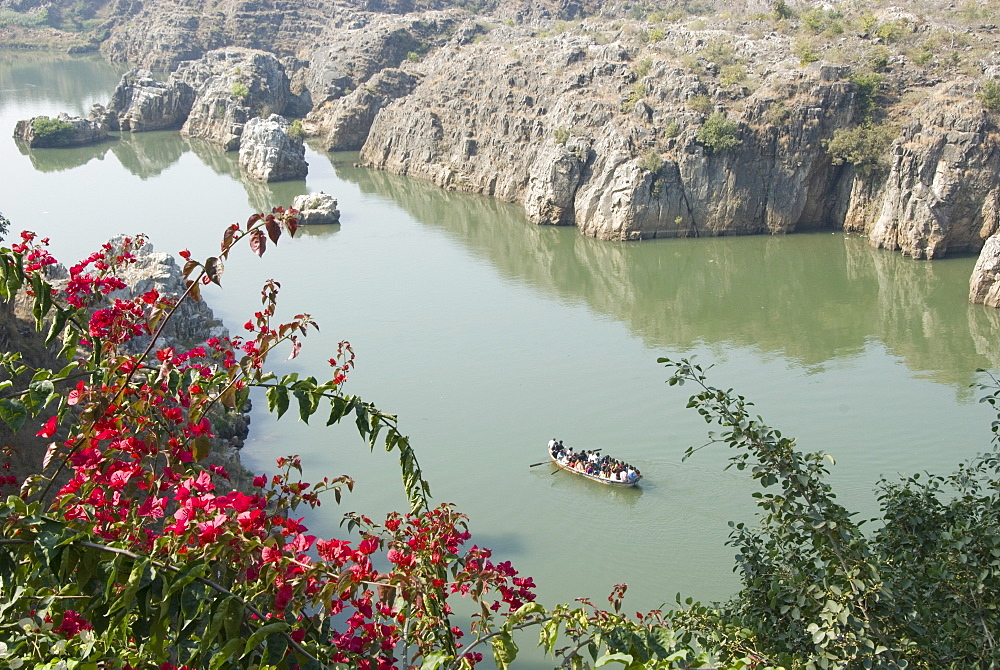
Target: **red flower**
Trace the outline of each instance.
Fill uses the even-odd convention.
[[[57,424],[57,417],[53,416],[46,423],[42,429],[35,434],[38,436],[48,438],[53,436],[55,432]]]

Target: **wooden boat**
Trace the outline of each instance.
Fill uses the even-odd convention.
[[[641,474],[635,479],[631,481],[620,481],[589,474],[584,471],[579,470],[561,462],[553,456],[551,449],[548,450],[551,462],[559,468],[576,475],[608,486],[626,488],[635,487],[642,478]]]

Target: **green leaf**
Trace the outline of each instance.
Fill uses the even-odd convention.
[[[616,653],[603,656],[596,661],[594,667],[598,668],[613,662],[619,662],[626,666],[632,665],[633,659],[632,655],[621,653]]]
[[[423,662],[420,667],[420,670],[436,670],[449,660],[449,656],[441,652],[434,652],[424,657]]]
[[[38,412],[46,406],[55,395],[55,388],[52,382],[48,380],[36,380],[29,383],[29,403],[34,412]]]
[[[6,423],[11,432],[16,433],[22,428],[28,416],[27,410],[23,402],[17,398],[5,398],[0,400],[0,419]]]
[[[239,649],[243,644],[243,640],[237,637],[233,637],[223,646],[221,650],[214,654],[208,666],[208,670],[216,670],[226,664],[233,660],[233,656],[238,653]]]
[[[277,418],[280,418],[287,410],[289,406],[289,395],[287,387],[280,385],[268,388],[266,395],[269,412],[277,412]]]
[[[490,640],[493,650],[494,659],[499,670],[508,670],[511,663],[516,659],[518,648],[514,642],[510,634],[506,632],[497,636]]]
[[[191,451],[196,461],[202,461],[211,453],[211,442],[210,438],[204,435],[200,435],[191,441]]]
[[[284,633],[291,629],[288,623],[282,622],[275,622],[263,626],[254,632],[247,641],[241,658],[245,658],[248,655],[270,635]]]

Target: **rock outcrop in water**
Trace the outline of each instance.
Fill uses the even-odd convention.
[[[308,165],[304,158],[304,146],[301,136],[292,137],[289,133],[290,123],[280,115],[274,114],[267,119],[253,118],[246,123],[241,138],[239,152],[239,165],[249,177],[258,181],[269,182],[304,179],[308,171]]]
[[[108,139],[108,134],[100,125],[92,120],[60,113],[55,119],[44,116],[18,121],[14,130],[14,138],[23,142],[32,148],[44,148],[81,146],[101,142]]]
[[[334,197],[322,192],[299,195],[292,200],[292,207],[300,212],[297,216],[299,225],[321,225],[338,224],[340,220],[340,212],[337,206],[338,202]]]

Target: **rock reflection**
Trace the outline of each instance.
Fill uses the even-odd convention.
[[[384,172],[353,167],[352,154],[332,154],[336,174],[366,192],[392,199],[422,224],[443,230],[495,266],[502,275],[531,285],[568,303],[581,302],[624,323],[652,349],[684,352],[701,345],[720,348],[747,347],[782,356],[805,368],[821,368],[824,363],[858,354],[873,341],[881,342],[890,352],[902,358],[911,370],[966,393],[978,367],[1000,367],[1000,347],[995,336],[1000,320],[998,311],[967,304],[968,280],[974,258],[915,261],[895,253],[874,249],[863,238],[827,233],[747,237],[659,240],[622,244],[593,240],[570,230],[530,225],[517,207],[482,197],[444,191],[427,183]]]
[[[98,144],[77,147],[63,148],[29,148],[26,142],[16,140],[15,145],[21,154],[28,157],[32,167],[37,171],[45,173],[52,173],[75,169],[84,165],[95,159],[102,161],[118,140],[112,139]]]
[[[113,145],[112,150],[124,168],[134,175],[144,180],[157,176],[179,161],[181,157],[189,148],[187,141],[176,132],[166,131],[159,131],[139,134],[121,133],[119,141]]]

